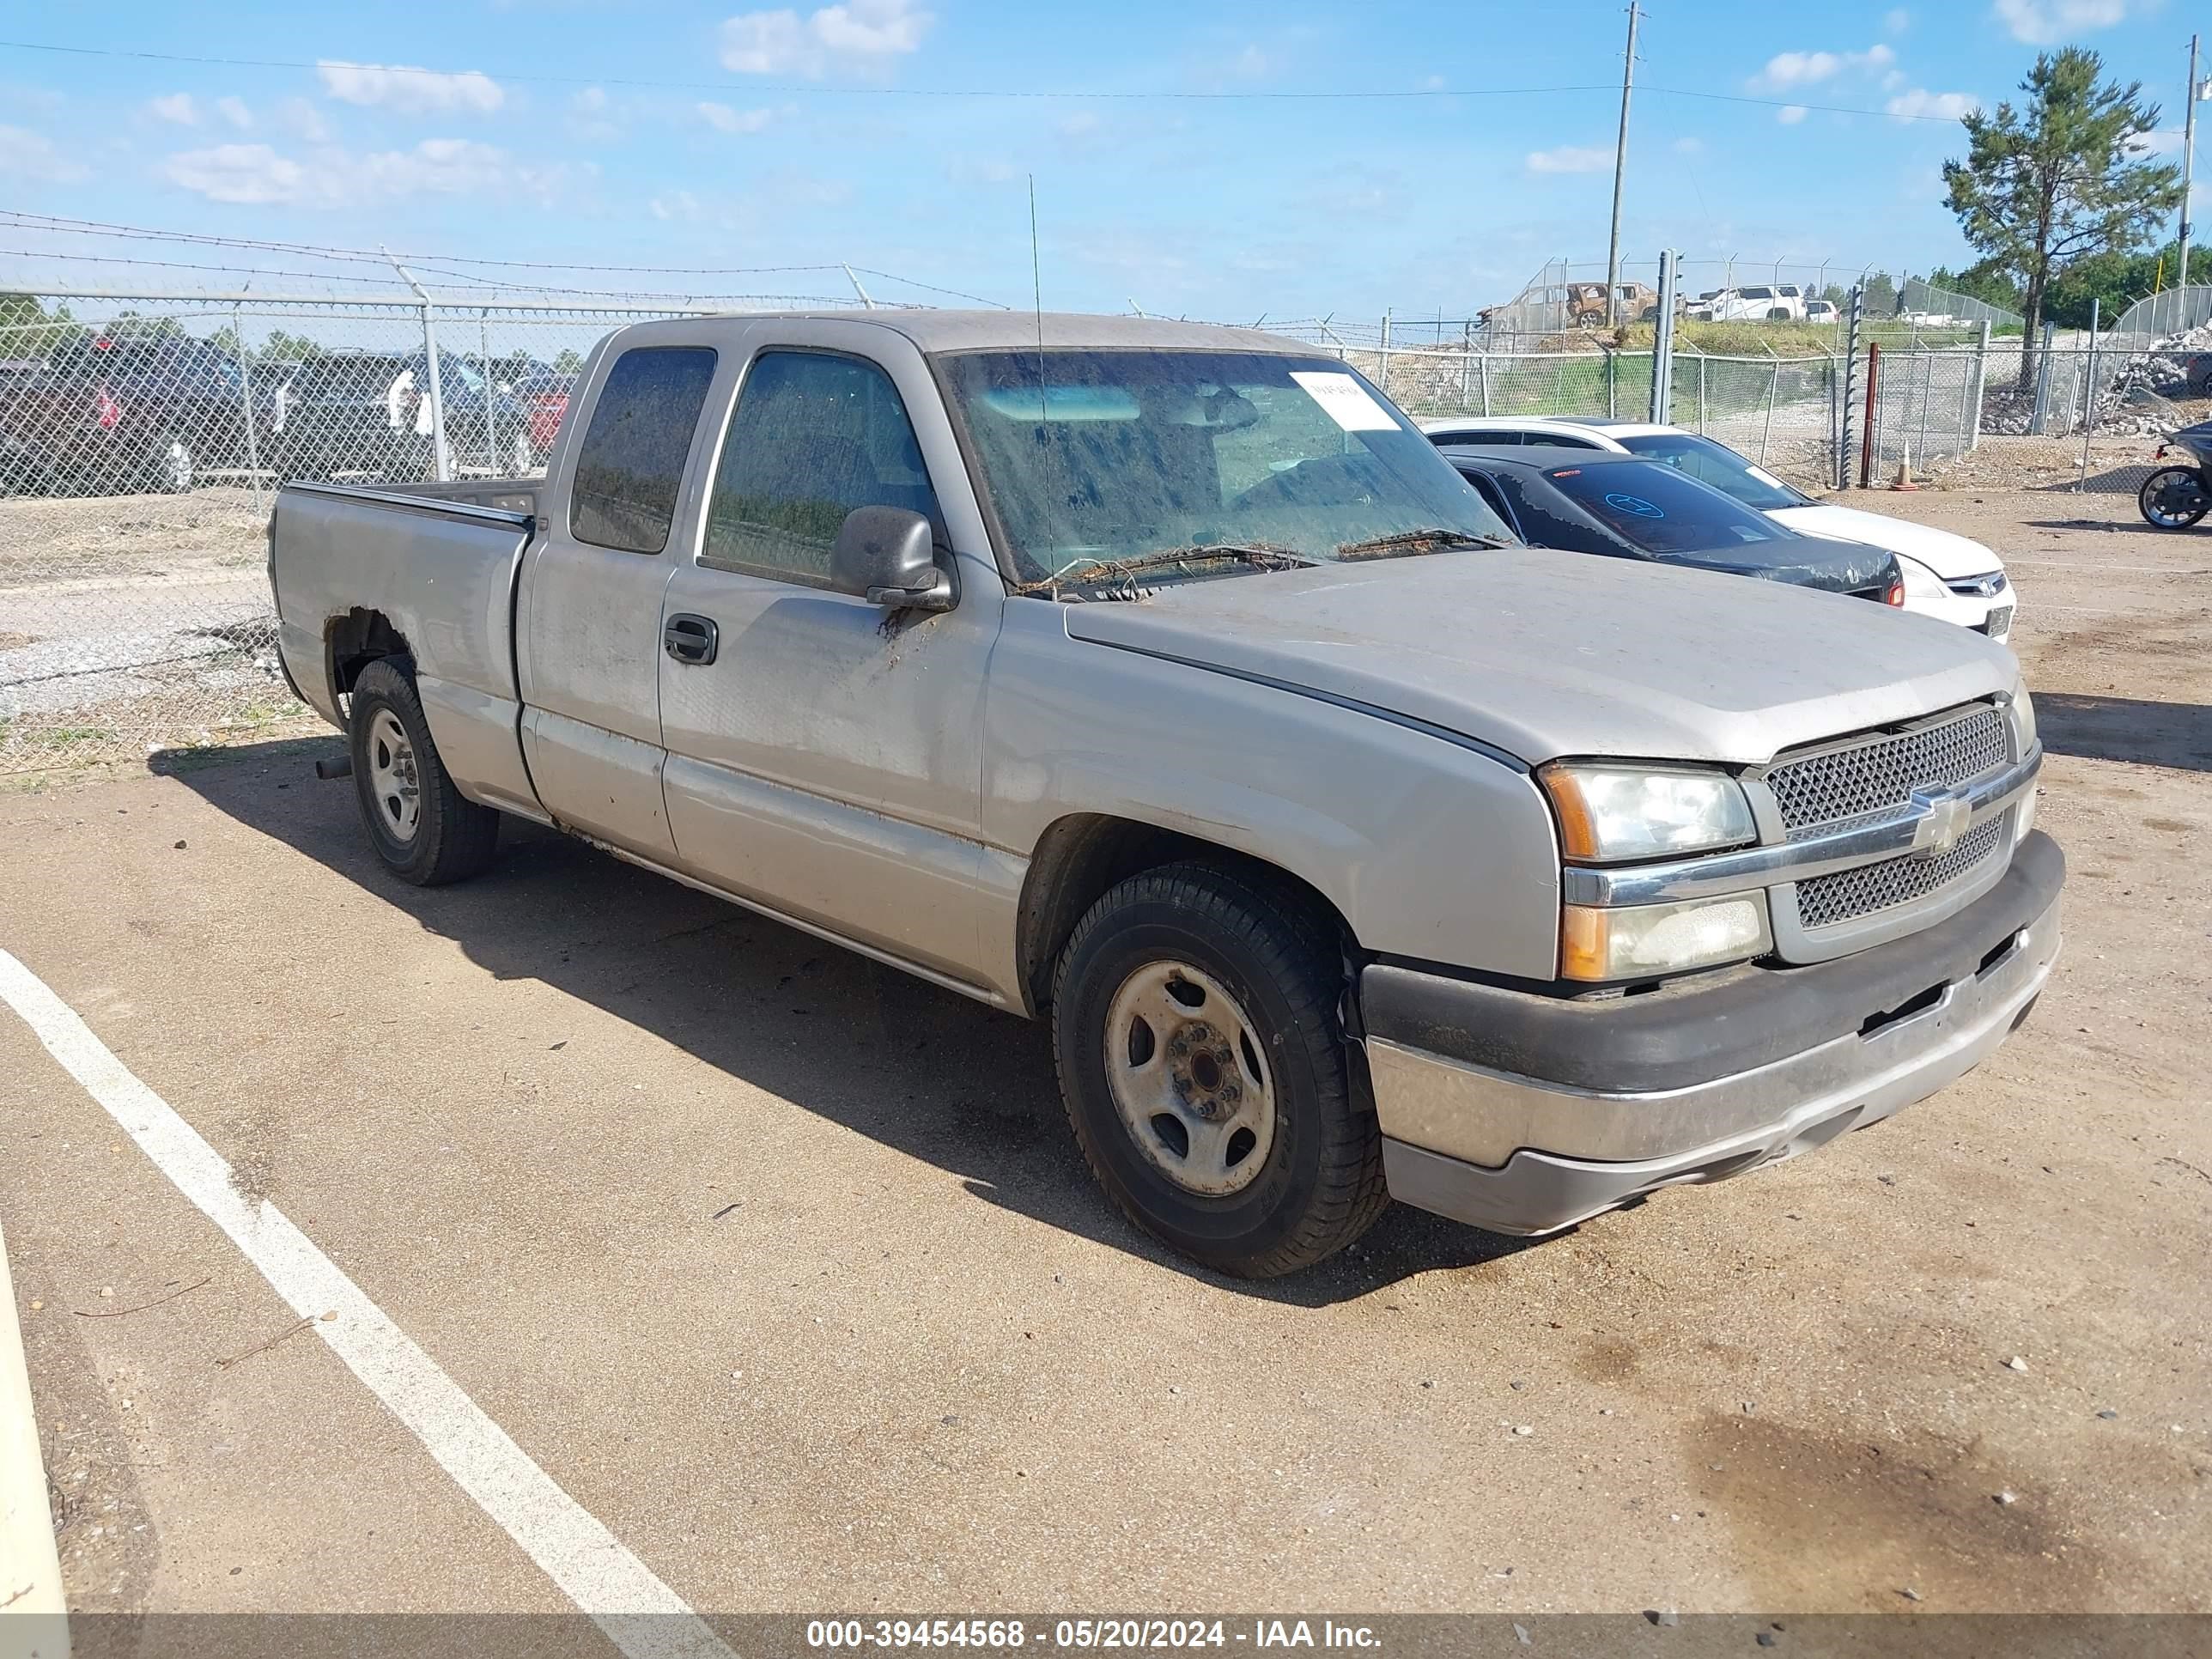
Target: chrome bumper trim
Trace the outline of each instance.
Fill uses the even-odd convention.
[[[1371,1036],[1366,1045],[1382,1133],[1392,1139],[1496,1173],[1527,1156],[1638,1164],[1656,1161],[1702,1169],[1747,1148],[1790,1141],[1808,1127],[1856,1109],[1856,1123],[1871,1122],[1941,1089],[1969,1070],[2001,1042],[2022,1010],[2041,991],[2060,949],[2061,932],[2056,904],[2021,932],[2011,953],[1993,965],[1945,983],[1934,1003],[1868,1036],[1847,1035],[1752,1070],[1676,1090],[1635,1093],[1568,1087],[1466,1063]]]
[[[1802,880],[1909,854],[1933,856],[1952,846],[1974,826],[2007,808],[2034,787],[2044,750],[2039,743],[2025,757],[2002,769],[1948,789],[1915,791],[1910,804],[1879,818],[1779,842],[1652,865],[1612,869],[1569,866],[1562,872],[1562,898],[1570,904],[1607,907],[1634,906],[1722,895]]]

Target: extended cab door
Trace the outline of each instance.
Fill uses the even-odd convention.
[[[1011,890],[978,839],[985,673],[1005,595],[939,394],[920,352],[900,334],[872,325],[823,321],[758,325],[719,447],[693,544],[678,561],[665,599],[659,675],[666,804],[682,868],[722,889],[977,988],[1000,977],[984,961],[980,918],[1011,939],[1012,921],[983,892]],[[861,505],[905,507],[931,518],[957,596],[950,611],[896,613],[826,587],[831,547],[845,514]]]
[[[662,798],[659,679],[662,596],[675,560],[669,548],[719,355],[711,344],[671,342],[670,330],[656,329],[650,343],[607,350],[592,367],[585,420],[574,441],[564,447],[542,500],[548,506],[521,578],[517,618],[524,753],[540,801],[558,823],[665,862],[675,855]]]

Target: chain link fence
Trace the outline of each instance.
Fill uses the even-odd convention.
[[[369,483],[532,475],[542,471],[577,371],[595,340],[622,323],[689,311],[586,303],[504,305],[47,295],[10,295],[0,317],[0,775],[35,772],[270,732],[302,718],[276,666],[264,532],[275,487],[290,478]]]
[[[265,572],[265,528],[275,488],[291,478],[368,483],[535,475],[542,471],[585,355],[607,331],[633,319],[822,301],[719,300],[709,305],[172,298],[52,293],[0,297],[0,775],[32,773],[311,726],[282,682]],[[1882,350],[1869,428],[1863,406],[1865,356],[1851,375],[1843,353],[1723,355],[1677,348],[1668,417],[1813,489],[1855,480],[1864,459],[1875,483],[1969,450],[2020,362],[2015,342]],[[1273,325],[1357,367],[1413,416],[1556,415],[1645,418],[1654,363],[1649,349],[1484,349],[1469,323],[1350,331],[1323,320]],[[2043,353],[2048,406],[2105,414],[2123,374],[2118,353],[2095,371],[2082,354]]]

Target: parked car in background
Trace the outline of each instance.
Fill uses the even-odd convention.
[[[306,358],[275,392],[270,422],[271,463],[283,478],[420,480],[434,476],[434,444],[427,354],[338,349]],[[450,464],[462,476],[528,471],[532,464],[528,407],[520,397],[489,386],[472,362],[441,351],[439,384]]]
[[[1942,1088],[1999,1047],[2035,1000],[2058,952],[2063,855],[2031,823],[2042,752],[2017,660],[1985,640],[1781,585],[1527,548],[1401,414],[1334,356],[1267,334],[1139,318],[921,310],[677,319],[624,327],[593,352],[544,477],[369,490],[298,483],[279,491],[269,540],[282,664],[298,692],[346,732],[365,838],[391,878],[429,885],[484,869],[506,812],[545,823],[984,1003],[1048,1022],[1073,1134],[1104,1190],[1139,1227],[1218,1271],[1262,1277],[1310,1265],[1357,1238],[1395,1198],[1498,1231],[1549,1232],[1668,1186],[1724,1179],[1817,1147]],[[1656,463],[1553,451],[1559,462],[1728,512],[1736,504]],[[1787,538],[1763,515],[1741,514],[1747,550]],[[928,1064],[904,1026],[885,1063]]]
[[[1834,303],[1822,299],[1808,299],[1805,301],[1804,319],[1811,323],[1832,324],[1839,320],[1841,313]]]
[[[1486,447],[1449,445],[1440,451],[1526,543],[1561,550],[1672,564],[1767,580],[1901,606],[1904,591],[1894,557],[1881,550],[1792,532],[1681,471],[1632,456],[1522,444]]]
[[[1968,538],[1906,520],[1818,500],[1715,440],[1674,427],[1604,417],[1462,417],[1425,421],[1423,429],[1439,445],[1537,443],[1632,454],[1675,465],[1796,532],[1880,547],[1896,556],[1905,586],[1905,608],[1974,629],[2001,641],[2008,640],[2016,619],[2015,598],[1998,554]]]
[[[95,334],[67,343],[46,358],[13,362],[0,368],[0,484],[13,492],[118,495],[190,490],[206,471],[240,469],[247,464],[244,379],[235,358],[207,342],[183,335],[136,337]]]
[[[1764,285],[1760,284],[1720,289],[1704,295],[1689,307],[1687,315],[1696,319],[1714,321],[1789,320],[1802,319],[1804,304],[1801,289],[1796,284]]]
[[[511,389],[524,408],[532,468],[542,467],[551,454],[577,376],[540,367],[539,370],[518,380]]]

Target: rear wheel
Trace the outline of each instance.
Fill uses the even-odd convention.
[[[398,659],[386,658],[363,669],[352,693],[349,720],[354,776],[363,821],[373,845],[387,870],[415,885],[439,885],[477,874],[490,862],[495,849],[500,815],[495,810],[469,800],[458,791],[436,750],[410,674]]]
[[[2158,528],[2176,529],[2189,527],[2201,520],[2212,507],[2212,495],[2208,495],[2202,472],[2196,468],[2168,467],[2152,473],[2139,490],[2139,510],[2146,521]]]
[[[1387,1208],[1379,1131],[1340,1019],[1343,959],[1334,929],[1298,895],[1240,871],[1185,863],[1138,875],[1109,891],[1080,922],[1060,961],[1054,1009],[1054,1043],[1064,1098],[1075,1136],[1100,1183],[1135,1224],[1177,1250],[1226,1273],[1267,1278],[1310,1266],[1358,1238]]]

